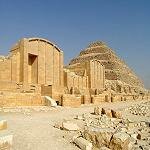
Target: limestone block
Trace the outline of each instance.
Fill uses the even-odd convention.
[[[98,150],[112,150],[106,147],[102,147]]]
[[[133,95],[125,95],[124,97],[126,101],[133,100],[134,100]]]
[[[12,145],[13,147],[12,143],[13,145],[13,135],[4,135],[6,136],[0,135],[0,150],[12,150]]]
[[[78,97],[74,95],[68,94],[63,94],[62,99],[62,106],[66,106],[75,107],[79,107],[81,104],[81,97],[80,96]]]
[[[108,117],[112,117],[112,113],[111,109],[107,108],[102,108],[102,114],[106,114]]]
[[[122,95],[115,95],[112,100],[112,102],[115,102],[123,100],[122,99]]]
[[[83,95],[82,98],[83,104],[90,104],[91,102],[91,96],[89,95]]]
[[[47,100],[48,104],[49,105],[53,107],[56,107],[57,105],[56,101],[49,96],[45,96],[43,97]]]
[[[113,110],[111,110],[112,114],[112,117],[120,119],[122,118],[122,114],[121,111]]]
[[[113,150],[131,150],[132,146],[130,142],[130,137],[127,133],[121,132],[116,133],[114,134],[110,144],[110,148]]]
[[[62,128],[65,130],[71,131],[75,131],[80,129],[77,124],[70,121],[66,121],[62,123]]]
[[[92,98],[94,104],[99,104],[103,102],[105,102],[105,94],[102,94],[94,96]]]
[[[88,140],[92,142],[93,144],[94,145],[99,148],[102,148],[100,147],[104,146],[108,147],[110,143],[110,141],[115,131],[114,129],[106,128],[101,128],[89,127],[86,131],[85,129],[83,136]]]
[[[98,107],[95,107],[94,110],[94,114],[97,115],[101,115],[102,111],[102,108]]]
[[[78,137],[74,139],[74,143],[79,147],[82,149],[80,150],[92,150],[92,143],[85,139],[81,137]]]
[[[1,120],[0,123],[0,130],[4,130],[7,129],[7,121],[5,120]]]

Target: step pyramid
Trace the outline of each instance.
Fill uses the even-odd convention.
[[[105,77],[106,81],[111,81],[109,82],[118,81],[121,83],[126,84],[133,87],[142,87],[143,89],[143,84],[141,80],[139,78],[126,64],[123,60],[119,58],[115,52],[103,42],[101,41],[90,43],[88,47],[81,51],[79,55],[75,58],[74,58],[70,61],[69,66],[75,66],[75,65],[89,60],[96,59],[100,61],[103,66],[104,64],[105,68]]]

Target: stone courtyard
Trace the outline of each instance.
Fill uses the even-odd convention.
[[[143,149],[147,150],[150,149],[150,91],[145,88],[140,78],[135,74],[133,70],[128,67],[125,62],[118,57],[116,53],[103,42],[99,41],[90,43],[88,47],[81,51],[77,57],[72,59],[68,65],[64,66],[64,55],[62,50],[55,44],[43,38],[23,38],[16,43],[10,50],[9,56],[0,56],[0,131],[0,149],[31,150],[43,150],[58,149],[73,150],[78,149],[89,150],[94,149],[109,150],[130,150],[134,149],[138,150]]]

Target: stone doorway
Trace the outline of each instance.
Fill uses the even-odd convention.
[[[28,54],[28,83],[30,83],[37,84],[38,82],[38,57],[37,56],[32,54]]]

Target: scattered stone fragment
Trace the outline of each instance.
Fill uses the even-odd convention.
[[[111,110],[112,114],[112,117],[120,119],[122,118],[122,114],[121,111],[113,110]]]
[[[101,115],[102,111],[102,108],[98,107],[95,107],[94,110],[94,114],[97,115]]]
[[[114,134],[110,143],[110,148],[113,150],[131,150],[129,149],[133,146],[132,145],[130,142],[130,137],[127,133],[119,132]]]
[[[66,121],[62,123],[62,128],[65,130],[71,131],[75,131],[80,129],[78,125],[77,124],[70,121]]]
[[[76,137],[78,138],[74,138],[74,143],[83,150],[92,150],[92,143],[82,137]]]
[[[112,117],[112,114],[111,109],[107,108],[102,108],[102,114],[106,114],[108,117]]]
[[[56,101],[49,96],[44,96],[44,98],[48,101],[50,106],[54,107],[58,106],[57,105]]]
[[[112,150],[106,147],[102,147],[98,150]]]
[[[13,136],[11,135],[8,135],[4,136],[0,136],[0,150],[12,150]]]
[[[84,120],[84,115],[78,115],[74,118],[80,120]]]
[[[7,121],[5,120],[1,120],[0,123],[0,130],[8,129],[7,128]]]
[[[54,127],[53,125],[54,128],[63,129],[62,127],[63,126],[57,123],[55,123]]]
[[[108,147],[113,134],[114,134],[115,130],[114,129],[106,128],[97,128],[89,127],[88,129],[84,131],[83,136],[88,140],[92,142],[96,147],[101,148],[103,146],[104,146]]]
[[[150,101],[146,102],[134,105],[128,108],[127,110],[129,110],[129,112],[135,115],[139,115],[143,116],[150,117]]]
[[[135,139],[137,139],[138,135],[139,134],[133,133],[135,134],[131,134],[131,137]]]
[[[146,126],[149,127],[150,127],[150,122],[145,122]]]

